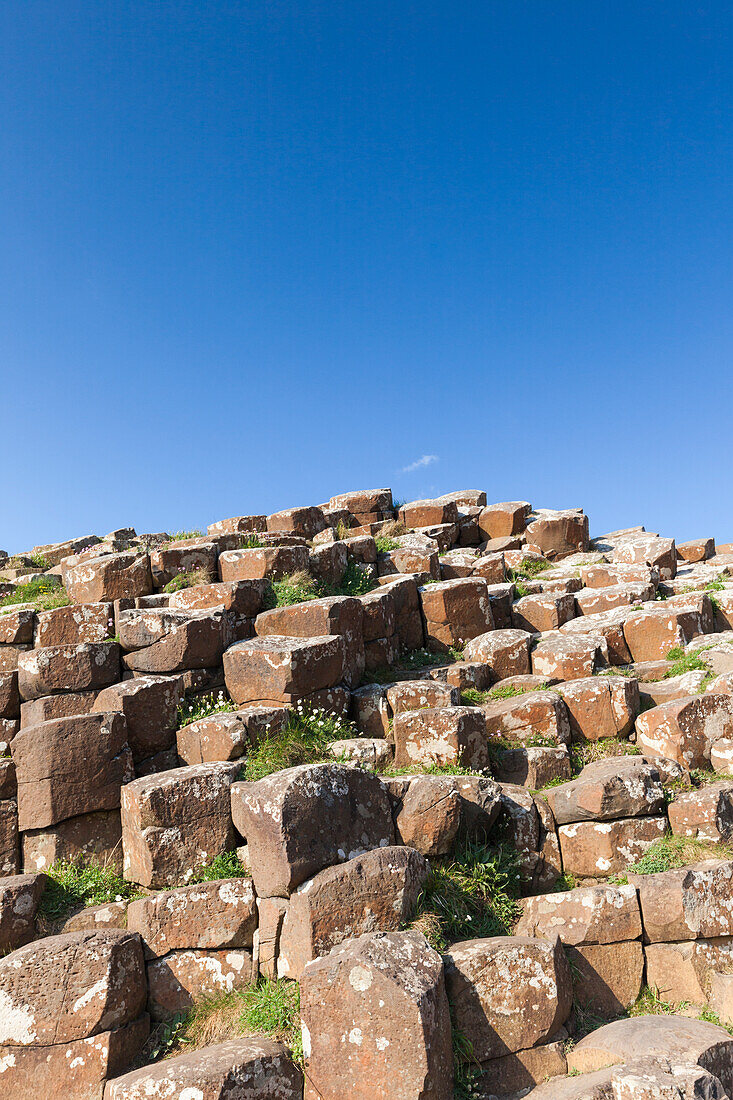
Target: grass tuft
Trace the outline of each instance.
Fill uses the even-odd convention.
[[[168,542],[169,543],[203,537],[205,533],[199,529],[193,529],[191,530],[180,530],[169,535]]]
[[[272,773],[297,765],[327,761],[334,762],[328,747],[331,741],[358,736],[358,732],[348,720],[328,713],[322,708],[312,710],[299,703],[291,715],[285,728],[275,736],[262,740],[249,752],[244,768],[244,780],[254,781]]]
[[[80,908],[106,904],[110,902],[128,900],[142,896],[136,885],[125,881],[112,866],[95,863],[84,864],[73,861],[56,861],[46,873],[50,880],[41,898],[38,911],[39,915],[50,921],[59,920]]]
[[[225,879],[250,877],[249,871],[244,867],[235,851],[226,851],[219,854],[207,864],[200,868],[187,880],[187,884]]]
[[[653,843],[643,856],[637,861],[629,865],[623,875],[615,876],[616,880],[626,880],[627,874],[649,875],[685,867],[709,859],[733,859],[733,850],[730,846],[720,843],[668,834]]]
[[[474,837],[464,837],[456,847],[453,856],[433,862],[410,927],[419,928],[436,950],[445,950],[449,943],[462,939],[510,934],[519,916],[519,871],[517,854],[507,846],[490,847],[483,841]]]
[[[0,599],[0,608],[27,603],[32,604],[38,611],[51,610],[59,607],[68,606],[71,602],[64,587],[54,582],[52,578],[40,578],[24,584],[18,584],[11,593]]]
[[[210,572],[202,568],[180,573],[173,577],[163,588],[163,592],[168,593],[173,593],[188,588],[212,583],[213,578]]]
[[[237,705],[221,689],[218,693],[213,692],[208,694],[184,699],[183,703],[177,709],[177,730],[185,726],[217,713],[229,712],[237,710]]]

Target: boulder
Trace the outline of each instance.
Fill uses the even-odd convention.
[[[252,979],[252,957],[250,952],[244,949],[214,950],[190,950],[172,952],[150,962],[147,967],[148,995],[147,1007],[152,1019],[159,1021],[170,1020],[191,1010],[197,1003],[214,999],[235,991],[242,992],[250,986]]]
[[[532,651],[532,672],[550,682],[586,679],[608,664],[609,656],[607,643],[602,634],[590,634],[571,636],[557,632],[545,635]]]
[[[247,840],[255,889],[260,897],[289,896],[295,888],[324,868],[349,859],[366,851],[394,844],[394,831],[389,800],[384,786],[376,776],[338,764],[324,763],[294,767],[266,777],[254,783],[235,783],[232,789],[232,809],[236,828]]]
[[[674,835],[697,838],[713,842],[728,842],[733,836],[733,783],[729,780],[710,784],[697,790],[675,792],[675,796],[668,808],[668,815],[671,829]]]
[[[587,821],[558,826],[558,834],[564,871],[582,877],[601,877],[624,872],[628,865],[640,859],[652,844],[663,837],[667,829],[667,819],[663,816],[649,816],[604,822]]]
[[[448,649],[452,646],[461,647],[466,642],[493,629],[494,625],[487,589],[486,581],[480,578],[466,578],[446,581],[422,587],[420,593],[428,647],[439,651]]]
[[[234,847],[230,800],[230,789],[239,765],[228,763],[206,763],[142,777],[127,785],[122,795],[121,812],[125,878],[149,888],[182,884],[197,870],[222,852]]]
[[[529,692],[515,697],[492,700],[481,705],[485,720],[488,740],[532,741],[540,738],[558,745],[569,744],[571,737],[568,713],[562,698],[557,692],[545,690]]]
[[[637,888],[644,928],[645,941],[650,943],[680,941],[733,935],[733,861],[706,861],[693,866],[647,875],[629,875],[629,881]]]
[[[357,686],[364,671],[363,618],[362,601],[352,597],[330,597],[277,608],[261,613],[254,624],[258,637],[283,636],[306,638],[341,635],[344,639],[346,657],[343,674],[344,681],[350,686]],[[395,601],[391,598],[393,610]]]
[[[309,552],[306,544],[266,546],[258,548],[224,551],[219,555],[219,571],[222,582],[233,582],[245,580],[274,580],[290,574],[309,570]]]
[[[531,670],[530,648],[532,635],[524,630],[505,629],[490,631],[474,638],[465,646],[464,653],[465,660],[480,662],[488,666],[494,680],[501,680],[511,676],[529,674]]]
[[[105,1100],[148,1100],[167,1097],[183,1100],[301,1100],[303,1084],[301,1071],[293,1062],[284,1044],[262,1037],[235,1039],[209,1046],[139,1069],[110,1081],[105,1092]]]
[[[131,902],[127,908],[127,929],[140,934],[148,957],[162,956],[172,951],[191,949],[215,949],[251,947],[257,919],[253,884],[249,878],[238,878],[209,881],[155,894]]]
[[[480,708],[454,706],[405,712],[395,715],[392,731],[395,743],[395,763],[398,768],[415,764],[456,764],[475,769],[486,768],[489,762],[484,715]]]
[[[80,692],[93,689],[100,689],[119,679],[120,661],[120,647],[114,640],[105,642],[55,646],[31,650],[20,654],[18,661],[18,680],[20,695],[23,700],[29,700],[61,692]]]
[[[0,878],[0,951],[4,954],[15,950],[35,938],[35,917],[40,900],[48,881],[46,874],[35,874],[16,875]]]
[[[418,852],[408,847],[386,847],[372,850],[343,863],[325,869],[299,886],[291,896],[284,916],[279,947],[278,976],[299,979],[306,964],[313,959],[327,954],[345,939],[367,933],[398,931],[411,916],[428,873],[428,864]]]
[[[575,602],[572,594],[557,593],[542,594],[525,596],[514,603],[512,610],[512,621],[515,628],[534,634],[557,629],[575,616]]]
[[[37,613],[34,635],[34,647],[41,648],[62,645],[75,645],[83,643],[99,643],[113,636],[115,632],[113,609],[111,602],[71,605]]]
[[[717,740],[733,738],[733,696],[722,694],[707,694],[700,696],[691,696],[666,703],[640,714],[637,720],[637,745],[646,755],[663,757],[676,761],[683,766],[691,769],[703,767],[709,762],[712,747]]]
[[[108,712],[119,711],[124,715],[127,725],[127,739],[135,761],[140,761],[168,748],[173,744],[177,722],[177,712],[184,699],[183,685],[179,678],[166,676],[140,676],[105,688],[97,696],[92,707],[93,712]]]
[[[543,793],[559,825],[582,821],[603,821],[662,813],[665,807],[665,799],[660,774],[656,767],[642,758],[629,755],[599,760],[587,765],[576,779],[549,789]]]
[[[46,828],[66,819],[101,810],[112,810],[119,807],[122,787],[134,778],[132,759],[128,745],[125,718],[117,713],[83,715],[46,722],[20,731],[13,740],[11,749],[17,777],[19,825],[21,831]]]
[[[292,712],[288,707],[253,706],[233,711],[217,713],[180,727],[176,736],[178,755],[183,764],[190,765],[214,761],[224,761],[240,759],[246,755],[250,747],[267,738],[276,736],[286,727]]]
[[[307,964],[301,979],[301,1021],[306,1068],[306,1100],[375,1100],[382,1097],[392,1100],[453,1100],[453,1083],[450,1018],[441,958],[417,931],[365,934],[335,947],[330,954]]]
[[[539,1045],[555,1033],[569,1015],[572,1002],[572,982],[570,970],[559,942],[519,936],[502,936],[484,939],[476,939],[453,944],[445,955],[446,985],[456,1026],[471,1043],[474,1057],[480,1061]]]
[[[632,730],[640,709],[640,694],[638,681],[634,677],[602,675],[574,680],[558,688],[567,708],[573,739],[577,741],[593,741],[609,738],[626,738]]]
[[[227,649],[223,657],[225,680],[230,696],[240,705],[259,702],[288,703],[296,702],[313,692],[337,685],[343,677],[347,656],[343,635],[302,638],[274,635],[240,642]]]
[[[569,891],[527,898],[522,901],[522,915],[516,927],[516,935],[544,938],[551,941],[558,935],[565,945],[611,944],[638,939],[642,935],[641,915],[635,886],[631,885],[601,885],[575,888]]]
[[[89,559],[67,568],[62,568],[62,579],[67,592],[73,603],[80,604],[97,603],[119,599],[133,599],[150,594],[152,590],[152,579],[148,554],[117,553]]]

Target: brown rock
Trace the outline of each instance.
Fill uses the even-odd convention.
[[[115,712],[97,715],[79,716],[47,722],[20,732],[14,739],[11,747],[18,785],[19,828],[23,831],[45,828],[68,818],[98,810],[110,810],[119,807],[121,787],[134,777],[124,718]]]
[[[387,701],[391,710],[395,714],[428,708],[442,708],[459,705],[460,697],[457,688],[431,680],[401,680],[387,688],[386,693]]]
[[[531,505],[526,502],[503,502],[483,508],[478,517],[478,525],[485,538],[490,540],[520,534],[525,530],[527,518],[531,510]]]
[[[177,677],[141,676],[111,686],[102,690],[96,698],[93,708],[94,712],[119,711],[124,715],[127,725],[127,739],[136,762],[169,748],[174,741],[178,707],[183,703],[182,682]]]
[[[557,827],[562,856],[563,866],[566,872],[582,877],[600,877],[623,872],[628,865],[638,860],[653,843],[665,834],[667,827],[667,817],[639,817],[606,822],[579,822]]]
[[[37,613],[34,637],[35,648],[88,643],[101,643],[115,634],[113,608],[111,603],[75,604]]]
[[[578,777],[571,781],[548,789],[543,793],[559,825],[581,821],[607,821],[621,818],[663,813],[665,800],[660,774],[656,767],[642,758],[633,756],[623,756],[595,761],[585,766]]]
[[[661,998],[670,1003],[686,1003],[704,1005],[708,1000],[711,972],[729,970],[733,961],[733,937],[720,937],[719,938],[667,943],[648,943],[644,948],[647,967],[647,984],[658,991]]]
[[[183,764],[190,765],[214,761],[236,760],[246,755],[249,748],[266,738],[275,736],[285,728],[291,713],[290,708],[280,707],[252,706],[235,711],[218,713],[183,726],[177,733],[178,754]]]
[[[329,597],[266,611],[257,617],[255,627],[258,637],[268,637],[273,635],[307,638],[341,635],[344,639],[346,657],[344,671],[344,680],[349,685],[357,686],[364,671],[364,655],[363,640],[366,635],[363,629],[364,614],[362,608],[363,601],[349,597]],[[394,597],[382,596],[385,600],[389,597],[392,613],[392,626],[394,627]],[[377,636],[395,631],[381,631]]]
[[[121,646],[127,651],[123,663],[130,670],[146,673],[170,673],[188,669],[212,668],[220,663],[223,652],[229,642],[228,621],[223,611],[216,609],[197,611],[179,611],[166,608],[125,610],[117,617]]]
[[[424,858],[410,847],[387,847],[373,850],[339,865],[327,868],[301,885],[291,896],[285,915],[280,939],[278,967],[278,976],[299,979],[307,963],[330,952],[332,948],[346,939],[366,933],[397,931],[411,917],[428,872],[428,866]]]
[[[461,646],[466,642],[493,629],[494,624],[485,581],[480,578],[467,578],[442,582],[421,588],[420,593],[428,647],[439,650],[446,650],[451,646]]]
[[[635,887],[631,885],[609,886],[578,887],[569,891],[528,898],[522,902],[523,912],[516,928],[516,935],[544,938],[551,941],[558,935],[565,945],[611,944],[638,939],[642,932],[640,910]]]
[[[191,949],[215,949],[251,947],[257,920],[255,898],[252,881],[246,878],[209,881],[155,894],[130,903],[127,909],[127,926],[130,931],[140,933],[148,957],[162,956],[172,951]]]
[[[28,700],[61,692],[81,692],[86,690],[103,688],[119,678],[120,658],[120,647],[114,640],[98,643],[55,646],[32,650],[21,654],[18,661],[19,690],[22,699]]]
[[[20,698],[18,688],[18,674],[16,670],[12,672],[0,673],[0,718],[8,719],[13,719],[19,717],[20,713]]]
[[[629,875],[629,879],[637,888],[644,926],[645,941],[651,943],[733,935],[733,895],[730,890],[733,877],[733,861],[711,861],[690,867],[649,875]]]
[[[589,530],[588,517],[576,508],[562,511],[538,510],[530,516],[528,521],[527,536],[529,543],[535,545],[543,555],[551,560],[558,560],[573,554],[587,551],[589,546]]]
[[[0,1024],[0,1043],[4,1046],[44,1046],[75,1041],[105,1031],[124,1026],[140,1014],[145,1003],[145,970],[139,936],[125,932],[111,931],[94,933],[82,932],[50,937],[20,948],[0,961],[0,996],[5,1007]]]
[[[646,755],[666,757],[688,768],[704,767],[709,760],[712,746],[718,739],[730,739],[733,735],[733,696],[706,694],[701,696],[692,696],[666,703],[640,714],[637,720],[637,745]]]
[[[283,545],[228,551],[221,553],[219,557],[219,570],[222,581],[260,580],[266,579],[274,580],[289,574],[307,570],[309,565],[309,556],[308,547],[302,543],[294,545]]]
[[[98,693],[95,689],[90,691],[45,696],[22,703],[20,708],[21,716],[21,729],[36,725],[49,720],[68,717],[73,715],[90,713],[92,709]]]
[[[630,612],[626,617],[623,629],[627,645],[633,661],[648,661],[665,659],[670,650],[678,646],[685,646],[695,637],[704,632],[700,612],[669,608],[664,604],[658,609],[645,609]]]
[[[520,936],[503,936],[485,939],[476,939],[453,944],[445,957],[447,989],[457,1027],[472,1044],[474,1056],[481,1061],[538,1045],[555,1033],[569,1015],[572,1002],[572,983],[570,971],[560,943]]]
[[[18,874],[19,866],[18,839],[18,812],[16,800],[0,800],[0,875],[5,876]]]
[[[636,941],[609,944],[574,946],[567,949],[568,960],[573,972],[573,988],[575,1001],[582,1008],[599,1016],[608,1018],[617,1015],[627,1009],[637,1000],[642,988],[645,962],[642,944]]]
[[[0,644],[7,645],[20,645],[32,643],[35,619],[35,610],[31,607],[12,607],[6,608],[0,608]]]
[[[152,592],[152,579],[148,554],[119,553],[89,559],[62,571],[63,582],[67,592],[74,603],[85,604],[144,596]]]
[[[341,635],[304,638],[270,636],[237,643],[225,651],[223,659],[226,684],[231,697],[240,705],[253,702],[265,702],[286,703],[295,702],[314,691],[335,686],[342,679],[346,655],[344,639]]]
[[[675,577],[677,570],[677,553],[674,539],[663,538],[646,533],[621,540],[613,550],[613,563],[630,564],[644,564],[656,568],[661,579],[670,579]]]
[[[31,940],[35,937],[35,917],[39,902],[48,881],[44,874],[26,874],[0,878],[0,950],[3,954],[13,951]]]
[[[181,540],[155,549],[150,554],[150,565],[154,588],[162,588],[180,574],[199,570],[213,580],[217,574],[218,549],[213,542],[202,542],[190,540]]]
[[[558,688],[567,708],[573,739],[577,741],[594,741],[612,737],[625,738],[631,732],[640,710],[640,697],[638,681],[632,677],[605,675],[578,679],[563,685]]]
[[[205,1100],[302,1100],[302,1074],[282,1044],[263,1037],[234,1039],[193,1051],[129,1073],[110,1082],[105,1092],[105,1100],[149,1100],[154,1097],[201,1098]]]
[[[267,589],[267,582],[262,580],[239,580],[197,585],[171,594],[168,606],[175,609],[201,610],[216,607],[220,607],[227,611],[245,619],[253,619],[261,609]]]
[[[450,1017],[440,956],[430,948],[419,933],[412,931],[360,936],[334,948],[330,954],[307,965],[301,980],[301,1017],[306,1065],[306,1100],[310,1100],[452,1100],[453,1091]]]
[[[209,951],[192,949],[172,952],[149,963],[147,967],[148,993],[148,1011],[154,1020],[168,1020],[182,1013],[188,1012],[194,1005],[202,1001],[210,1000],[235,991],[244,991],[251,984],[252,970],[252,954],[244,949]]]
[[[524,746],[496,752],[492,758],[492,772],[500,783],[519,784],[534,790],[540,790],[554,780],[568,780],[572,777],[568,749],[564,746]]]
[[[267,516],[267,531],[271,533],[290,534],[310,540],[320,531],[325,530],[326,524],[322,510],[317,507],[310,506],[287,509]]]
[[[728,780],[705,786],[698,790],[676,792],[674,799],[668,807],[668,815],[673,835],[697,838],[714,842],[728,842],[733,835],[733,783]]]
[[[233,835],[230,803],[230,787],[238,766],[230,763],[207,763],[143,777],[127,785],[122,794],[121,812],[125,878],[145,886],[176,886],[220,853],[233,847]]]
[[[59,860],[68,861],[95,862],[113,867],[118,873],[122,870],[122,836],[119,809],[78,815],[60,822],[49,828],[25,831],[22,838],[23,868],[26,873],[46,870]]]
[[[464,650],[465,660],[485,663],[491,670],[494,679],[501,680],[511,676],[529,674],[531,670],[530,648],[531,644],[531,634],[524,630],[498,629],[478,636],[468,642]]]
[[[547,593],[548,594],[528,595],[518,600],[513,606],[512,619],[514,627],[532,633],[544,632],[557,629],[574,617],[576,611],[573,594],[557,593],[559,594]]]
[[[481,706],[485,717],[488,740],[529,741],[539,737],[558,744],[569,744],[571,737],[567,709],[558,692],[546,691],[532,691],[522,695],[487,702]]]
[[[255,888],[261,897],[288,896],[299,885],[325,867],[344,861],[371,849],[394,844],[394,831],[389,800],[384,785],[374,776],[342,765],[325,763],[291,768],[266,777],[255,783],[236,783],[232,789],[232,809],[236,828],[247,840]]]
[[[447,707],[404,712],[395,716],[393,724],[393,735],[395,743],[395,763],[398,768],[418,763],[456,764],[477,769],[485,768],[489,764],[484,715],[479,707]]]

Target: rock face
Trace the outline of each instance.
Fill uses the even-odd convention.
[[[253,878],[258,895],[287,897],[299,885],[325,867],[344,861],[369,850],[393,844],[395,837],[389,800],[385,788],[376,777],[336,764],[296,766],[254,783],[236,783],[232,790],[232,806],[235,826],[247,840]]]
[[[730,1100],[733,1096],[733,1040],[699,1015],[733,1025],[733,604],[733,543],[720,547],[709,537],[682,542],[636,527],[593,538],[582,509],[546,510],[522,501],[492,503],[483,490],[462,490],[396,507],[389,489],[340,492],[328,501],[222,520],[187,538],[122,529],[0,556],[0,597],[26,598],[29,578],[54,587],[60,606],[44,611],[38,598],[0,609],[0,1100],[261,1100],[448,1100],[459,1093],[490,1100]],[[300,984],[304,1070],[279,1042],[239,1035],[254,1000],[282,1015],[276,1034],[291,1036]],[[669,1016],[628,1015],[646,985],[671,1006]],[[174,1055],[148,1064],[161,1039],[183,1035]],[[588,1016],[599,1025],[581,1038]]]
[[[335,948],[330,954],[306,966],[301,979],[301,1016],[306,1067],[306,1096],[311,1100],[340,1100],[346,1096],[359,1100],[452,1100],[453,1084],[450,1019],[441,959],[418,932],[396,932],[360,936]]]
[[[453,1008],[456,1025],[471,1042],[475,1057],[481,1061],[536,1046],[554,1034],[569,1015],[572,999],[572,982],[570,970],[559,942],[518,936],[509,936],[466,941],[452,945],[446,956],[446,975],[448,995]]]
[[[299,1100],[302,1095],[302,1074],[292,1061],[284,1045],[266,1039],[257,1038],[232,1040],[167,1060],[159,1064],[129,1073],[110,1082],[104,1100],[148,1100],[152,1098],[177,1097],[181,1100],[235,1100]]]
[[[232,781],[237,769],[236,764],[211,763],[173,770],[140,778],[129,784],[123,793],[121,811],[125,877],[146,887],[176,885],[191,877],[194,871],[234,845],[230,799]]]

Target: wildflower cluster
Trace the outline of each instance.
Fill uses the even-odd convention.
[[[197,697],[192,701],[186,700],[177,710],[177,728],[180,728],[216,713],[233,711],[237,709],[235,704],[224,691],[221,690],[217,693],[212,693]]]
[[[271,736],[266,729],[266,737],[249,752],[243,776],[248,780],[256,780],[266,775],[297,765],[334,759],[328,748],[332,741],[358,736],[354,725],[343,717],[329,712],[324,708],[311,708],[299,702],[294,709],[285,728]]]

